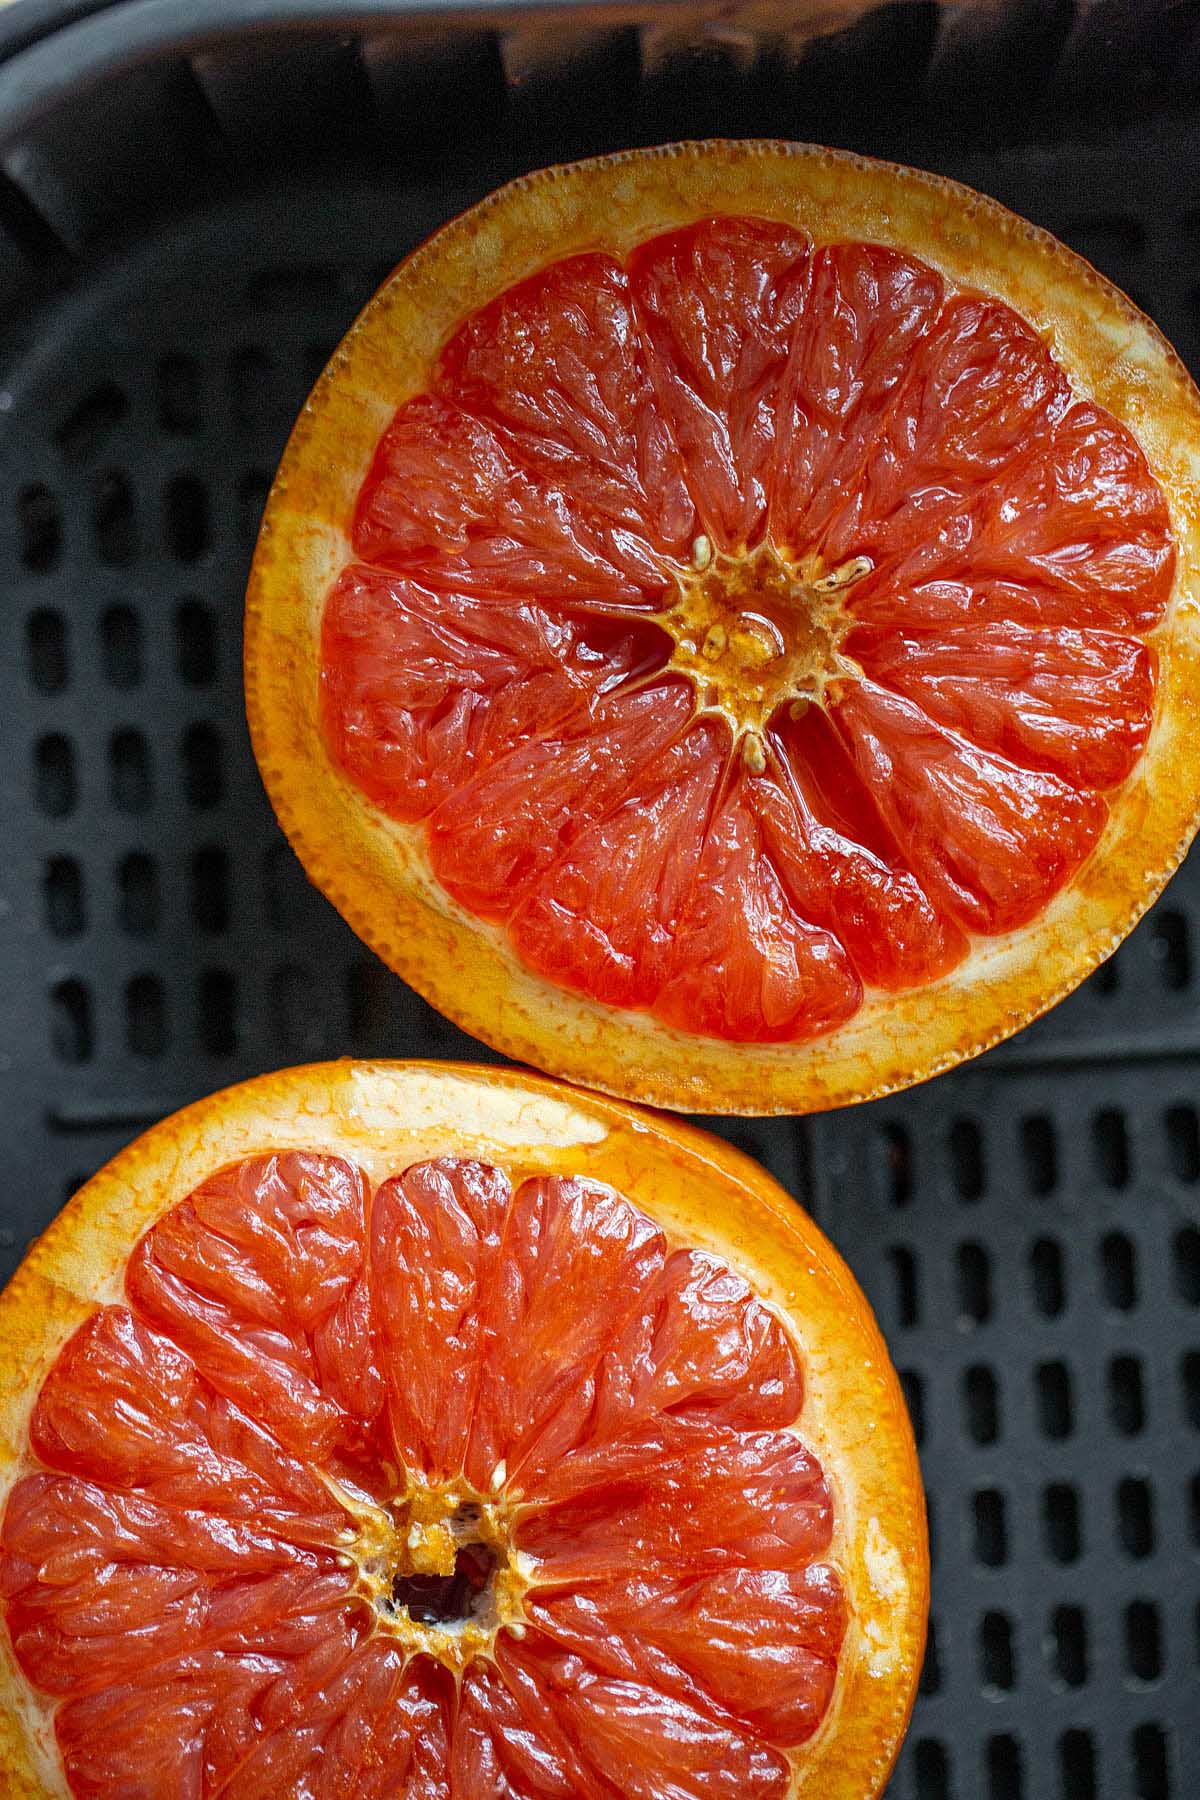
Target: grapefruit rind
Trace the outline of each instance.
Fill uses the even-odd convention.
[[[923,1496],[913,1439],[899,1383],[864,1296],[838,1254],[791,1198],[750,1159],[698,1129],[517,1071],[481,1067],[341,1062],[266,1075],[189,1106],[142,1135],[81,1189],[30,1251],[0,1299],[0,1500],[30,1466],[29,1423],[40,1388],[68,1336],[104,1301],[119,1299],[125,1265],[141,1234],[217,1169],[242,1158],[284,1147],[311,1148],[351,1158],[375,1181],[413,1162],[443,1154],[493,1158],[517,1176],[581,1171],[628,1193],[674,1237],[727,1259],[786,1320],[804,1358],[805,1402],[798,1429],[821,1463],[834,1500],[835,1530],[829,1557],[841,1576],[852,1609],[832,1702],[817,1732],[797,1755],[792,1795],[816,1800],[870,1800],[884,1785],[907,1726],[923,1651],[928,1601],[928,1553]],[[15,1664],[6,1632],[0,1635],[0,1786],[15,1797],[67,1794],[48,1719]]]
[[[866,1099],[928,1077],[1012,1034],[1071,990],[1122,941],[1177,867],[1200,821],[1200,748],[1193,725],[1200,665],[1200,395],[1157,328],[1081,258],[1004,208],[950,181],[839,152],[789,144],[712,142],[625,153],[524,177],[446,226],[403,263],[349,331],[296,424],[267,507],[247,597],[246,694],[253,743],[272,804],[307,870],[363,939],[439,1010],[497,1049],[580,1083],[661,1106],[747,1113],[807,1111]],[[427,385],[432,362],[461,320],[546,262],[600,246],[620,255],[649,236],[715,213],[749,213],[801,226],[819,243],[853,237],[919,254],[949,281],[1005,301],[1043,334],[1079,396],[1098,402],[1134,433],[1167,500],[1178,551],[1174,592],[1163,624],[1147,636],[1159,663],[1154,729],[1132,777],[1111,799],[1109,823],[1087,864],[1031,925],[1004,937],[975,940],[968,958],[942,979],[900,995],[868,990],[860,1011],[812,1043],[769,1045],[716,1041],[567,992],[526,968],[502,928],[479,919],[449,897],[431,871],[423,829],[389,820],[329,761],[317,718],[319,624],[326,593],[350,554],[347,524],[378,441],[397,407]]]

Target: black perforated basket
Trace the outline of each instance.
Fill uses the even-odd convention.
[[[253,1071],[329,1054],[486,1056],[372,959],[307,883],[270,816],[241,714],[242,591],[261,506],[289,425],[329,350],[385,272],[437,223],[512,173],[562,157],[687,134],[783,135],[845,144],[957,175],[1053,229],[1131,292],[1200,371],[1200,62],[1189,8],[1098,0],[843,7],[840,13],[663,5],[430,7],[141,0],[111,5],[24,0],[0,12],[0,694],[0,1065],[5,1157],[0,1235],[3,1274],[78,1183],[143,1126],[186,1100]],[[1119,954],[1052,1015],[976,1064],[893,1100],[811,1120],[718,1124],[789,1186],[839,1243],[872,1296],[908,1389],[929,1487],[935,1552],[932,1638],[913,1730],[890,1792],[915,1800],[1198,1800],[1200,1762],[1200,865],[1194,858]]]

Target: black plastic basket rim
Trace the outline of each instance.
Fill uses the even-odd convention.
[[[691,17],[696,11],[686,0],[503,0],[473,5],[454,0],[306,0],[187,0],[186,8],[177,0],[16,0],[10,9],[0,10],[0,146],[21,133],[74,94],[132,66],[172,53],[196,54],[268,31],[313,35],[336,31],[345,33],[432,20],[447,28],[488,29],[533,14],[568,18],[581,26],[633,24],[676,9]]]

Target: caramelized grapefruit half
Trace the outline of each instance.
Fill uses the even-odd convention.
[[[339,1063],[269,1075],[190,1107],[147,1133],[83,1188],[28,1256],[0,1301],[0,1771],[5,1795],[247,1800],[483,1800],[872,1798],[882,1789],[906,1724],[923,1647],[928,1568],[922,1491],[903,1398],[865,1300],[828,1241],[750,1160],[698,1131],[518,1072],[444,1065]]]
[[[1075,255],[997,206],[949,182],[837,153],[783,145],[710,143],[631,153],[526,177],[442,229],[395,272],[344,340],[296,426],[268,505],[249,591],[245,668],[251,729],[268,792],[308,870],[367,941],[441,1010],[507,1053],[592,1085],[663,1105],[755,1112],[843,1103],[923,1077],[1013,1031],[1077,983],[1128,931],[1177,863],[1197,823],[1197,488],[1200,400],[1178,360],[1144,316]]]

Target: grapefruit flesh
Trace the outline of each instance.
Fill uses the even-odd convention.
[[[1156,648],[1176,569],[1168,505],[1132,432],[1074,390],[1045,339],[1008,305],[955,287],[920,257],[861,241],[815,245],[798,229],[756,217],[717,217],[647,239],[622,258],[595,251],[554,261],[466,319],[444,348],[427,387],[395,412],[357,497],[349,562],[325,598],[320,639],[321,725],[332,760],[383,814],[423,832],[434,877],[460,907],[503,928],[520,961],[557,987],[730,1043],[800,1042],[850,1020],[869,990],[919,989],[962,963],[974,941],[1029,926],[1086,863],[1148,740],[1156,704]]]
[[[10,1491],[0,1533],[0,1599],[20,1671],[48,1705],[71,1794],[161,1800],[414,1795],[422,1800],[646,1796],[785,1796],[797,1759],[828,1717],[850,1613],[831,1551],[836,1508],[821,1465],[795,1430],[805,1400],[801,1356],[778,1314],[718,1255],[677,1242],[611,1185],[581,1175],[512,1176],[496,1163],[444,1156],[372,1181],[348,1156],[301,1151],[254,1155],[227,1166],[157,1218],[126,1262],[122,1297],[96,1307],[56,1356],[32,1409],[28,1466]]]

